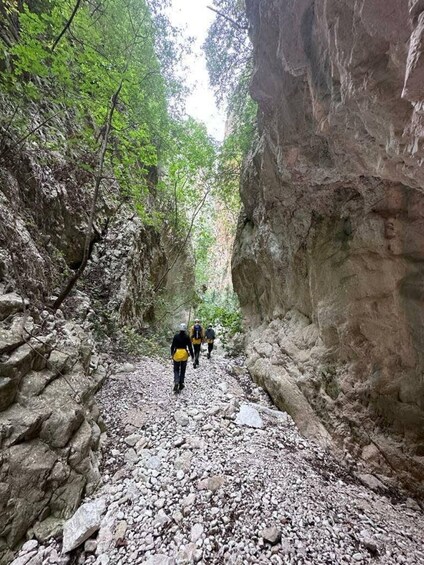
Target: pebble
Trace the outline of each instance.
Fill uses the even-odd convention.
[[[195,543],[196,542],[200,539],[203,533],[204,529],[202,524],[197,523],[192,526],[190,536],[191,541]]]
[[[227,361],[215,355],[210,362],[203,358],[198,369],[187,368],[186,388],[178,396],[172,393],[172,367],[144,357],[134,371],[116,384],[116,380],[107,381],[97,397],[108,431],[108,441],[104,448],[103,485],[93,497],[107,496],[107,507],[97,538],[85,541],[84,565],[169,565],[196,563],[203,565],[274,564],[370,564],[377,559],[386,565],[423,565],[422,553],[424,524],[420,506],[411,499],[397,505],[366,487],[383,484],[372,475],[361,474],[360,482],[326,451],[301,436],[289,416],[276,410],[263,390],[253,386],[245,370],[229,375],[225,369]],[[18,553],[25,560],[13,565],[27,565],[27,555],[55,565],[62,565],[59,542],[53,541],[46,548]],[[128,412],[134,413],[134,398],[144,400],[136,408],[143,416],[143,436],[133,433],[134,428],[127,425]],[[244,406],[253,407],[255,420],[259,416],[263,427],[254,427],[236,422]]]

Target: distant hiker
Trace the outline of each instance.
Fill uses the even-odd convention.
[[[174,366],[174,387],[173,389],[174,393],[180,392],[184,387],[184,381],[188,357],[190,355],[193,361],[194,356],[191,342],[187,333],[187,326],[183,322],[180,326],[180,331],[174,335],[171,347],[171,354]]]
[[[190,331],[190,335],[193,346],[194,352],[194,360],[193,367],[195,368],[199,366],[199,356],[201,348],[201,345],[204,339],[204,331],[200,323],[200,319],[195,319],[195,322]]]
[[[216,337],[216,335],[211,324],[210,323],[206,331],[205,338],[206,336],[206,341],[208,345],[208,351],[207,358],[209,359],[211,358],[211,354],[213,350],[214,346],[214,341]]]

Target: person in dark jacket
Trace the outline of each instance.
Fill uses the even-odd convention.
[[[204,340],[204,332],[203,328],[200,323],[200,319],[196,318],[194,324],[190,330],[190,336],[193,347],[194,353],[194,362],[193,367],[196,368],[199,366],[199,358],[201,350],[201,345]]]
[[[186,324],[180,324],[180,331],[174,335],[171,347],[171,354],[174,366],[174,387],[173,389],[174,393],[180,392],[184,387],[184,381],[188,358],[190,353],[192,361],[194,357],[193,350],[190,338],[186,332],[187,328]]]
[[[209,359],[211,358],[211,354],[214,347],[214,341],[216,337],[215,330],[214,332],[213,328],[211,324],[207,328],[205,336],[208,347],[208,351],[207,358]]]

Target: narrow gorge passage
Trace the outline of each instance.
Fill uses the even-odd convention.
[[[274,408],[262,389],[253,384],[239,362],[218,357],[209,362],[203,356],[199,370],[188,367],[185,390],[178,396],[172,394],[172,365],[142,357],[130,373],[115,373],[96,396],[108,430],[102,470],[103,487],[93,497],[88,499],[64,528],[64,549],[87,537],[89,525],[99,530],[78,549],[59,558],[61,548],[56,544],[36,550],[30,541],[12,565],[27,563],[25,555],[39,556],[39,563],[130,564],[163,565],[198,562],[207,564],[282,563],[351,563],[424,564],[422,549],[424,540],[422,513],[414,501],[376,493],[362,485],[357,478],[338,465],[334,458],[300,435],[290,417]],[[244,422],[259,426],[255,428],[241,423],[240,409],[243,405],[254,408]],[[83,514],[94,505],[97,510]]]

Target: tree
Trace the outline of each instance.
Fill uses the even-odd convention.
[[[229,97],[236,91],[241,77],[247,69],[251,69],[252,51],[248,36],[248,22],[246,17],[244,0],[214,0],[213,9],[218,14],[209,30],[207,38],[204,44],[210,81],[215,93],[218,103],[228,102]]]
[[[20,11],[15,14],[19,33],[10,45],[0,37],[0,79],[8,100],[13,101],[0,118],[0,136],[5,153],[30,139],[39,140],[44,149],[60,150],[63,155],[73,156],[75,167],[90,174],[93,180],[87,200],[92,200],[91,211],[87,216],[87,233],[82,260],[77,266],[69,265],[74,271],[55,305],[59,306],[84,270],[93,244],[93,226],[96,216],[96,206],[104,176],[117,179],[120,189],[119,198],[131,203],[145,222],[161,224],[161,201],[167,202],[168,190],[165,183],[157,184],[155,178],[159,163],[171,162],[173,142],[170,132],[178,123],[178,110],[183,91],[169,61],[176,61],[187,46],[176,42],[176,29],[166,25],[166,19],[161,12],[161,0],[128,0],[51,0],[45,3],[23,4]],[[31,106],[47,117],[34,128],[32,121]],[[62,131],[67,122],[70,130]],[[169,115],[171,106],[175,115]],[[60,115],[61,119],[51,120]]]

